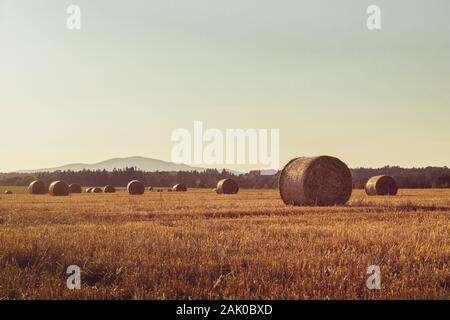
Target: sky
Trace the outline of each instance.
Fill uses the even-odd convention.
[[[135,0],[125,1],[87,0],[0,0],[0,172],[23,169],[45,168],[80,162],[93,163],[115,157],[142,156],[171,161],[171,133],[181,127],[193,131],[194,121],[202,121],[205,127],[223,130],[236,128],[280,129],[280,165],[297,156],[334,155],[353,167],[376,167],[398,165],[405,167],[450,166],[450,1],[312,0],[227,0]],[[381,8],[381,30],[369,31],[366,26],[367,7],[373,3]],[[81,30],[67,30],[67,7],[73,4],[81,8]],[[252,165],[228,165],[232,170],[252,170]]]

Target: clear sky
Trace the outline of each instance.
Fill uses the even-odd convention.
[[[194,120],[201,120],[207,128],[279,128],[281,163],[294,157],[326,154],[338,156],[351,167],[395,165],[407,166],[450,165],[450,0],[417,1],[409,0],[342,0],[282,0],[143,0],[117,1],[95,0],[0,0],[0,171],[48,167],[77,162],[93,163],[115,157],[138,155],[168,160],[174,143],[170,140],[172,131],[179,128],[192,129]],[[66,27],[66,10],[69,4],[79,5],[82,13],[82,30],[70,32]],[[382,31],[369,31],[366,27],[366,9],[371,3],[381,6]],[[245,170],[248,166],[230,168]]]

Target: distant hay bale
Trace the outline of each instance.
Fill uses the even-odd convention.
[[[159,192],[163,192],[163,189],[158,189],[155,191]]]
[[[129,182],[127,186],[128,193],[131,195],[140,195],[144,194],[145,190],[144,184],[143,184],[138,180],[134,180],[130,182]]]
[[[32,182],[31,182],[28,188],[29,193],[32,194],[37,195],[41,195],[45,194],[47,190],[46,189],[45,184],[40,180],[36,180]]]
[[[148,191],[153,191],[153,187],[149,186],[151,187],[148,187]]]
[[[111,185],[107,185],[103,188],[103,192],[106,193],[115,193],[116,191],[115,187]]]
[[[86,188],[85,192],[87,193],[91,193],[92,189],[92,187],[88,187],[90,188]]]
[[[69,188],[68,184],[62,181],[55,181],[50,184],[49,191],[50,195],[55,196],[68,196],[69,194]]]
[[[279,179],[279,192],[282,199],[285,204],[298,206],[305,205],[317,205],[324,206],[345,204],[350,198],[352,191],[352,175],[347,165],[340,160],[336,158],[328,156],[321,156],[317,157],[302,157],[291,160],[282,170]]]
[[[217,194],[237,194],[239,190],[239,186],[235,180],[231,179],[221,179],[217,184],[217,186],[215,190]]]
[[[370,178],[367,182],[365,186],[365,190],[367,195],[371,196],[380,195],[396,195],[398,190],[397,184],[394,178],[390,176],[386,175],[375,176]]]
[[[6,195],[11,195],[14,193],[12,191],[8,190],[7,190],[3,193]]]
[[[168,190],[167,188],[167,192],[172,192],[173,190],[169,188]]]
[[[172,190],[176,192],[186,192],[187,190],[187,189],[186,185],[182,184],[182,183],[178,184],[177,184],[172,187]]]
[[[81,185],[74,183],[69,185],[69,192],[72,193],[82,193],[82,189]]]
[[[90,192],[91,193],[101,193],[104,191],[99,187],[93,187]]]

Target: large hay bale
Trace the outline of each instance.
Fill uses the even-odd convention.
[[[12,191],[8,190],[7,190],[3,193],[6,195],[11,195],[14,193]]]
[[[140,195],[144,194],[145,190],[145,186],[138,180],[134,180],[130,182],[129,182],[127,186],[128,193],[131,195]]]
[[[107,185],[103,188],[103,192],[106,193],[115,193],[116,191],[115,187],[111,185]]]
[[[99,187],[93,187],[90,192],[91,193],[101,193],[104,191]]]
[[[68,196],[69,194],[69,188],[68,184],[62,181],[55,181],[51,183],[49,189],[49,193],[53,196]]]
[[[151,187],[148,187],[148,191],[152,191],[151,192],[153,191],[153,187],[149,186]]]
[[[89,188],[86,188],[85,192],[87,193],[91,193],[91,192],[93,188],[91,187],[87,187]]]
[[[237,194],[239,190],[239,186],[235,180],[231,179],[221,179],[217,184],[217,186],[215,190],[217,193],[218,194]]]
[[[46,193],[47,191],[44,183],[40,180],[36,180],[32,182],[31,182],[28,188],[29,193],[31,194],[38,195],[42,195]]]
[[[82,189],[81,185],[74,183],[69,185],[69,192],[72,193],[82,193]]]
[[[187,190],[187,189],[186,185],[182,184],[182,183],[178,184],[177,184],[172,187],[172,190],[176,192],[186,192]]]
[[[390,176],[386,175],[375,176],[370,178],[367,182],[365,186],[365,190],[367,195],[371,196],[378,195],[396,195],[398,190],[397,184],[394,178]]]
[[[350,198],[352,191],[352,176],[348,167],[340,160],[336,158],[328,156],[320,156],[318,157],[302,157],[291,160],[282,170],[279,179],[279,189],[280,195],[284,203],[290,205],[317,205],[324,206],[345,204]]]

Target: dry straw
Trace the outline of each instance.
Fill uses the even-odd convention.
[[[279,189],[280,195],[284,203],[290,205],[317,205],[324,206],[345,204],[350,198],[352,191],[352,176],[348,167],[340,160],[334,157],[326,156],[321,156],[317,157],[304,157],[293,159],[285,166],[281,172],[279,180]]]
[[[143,184],[138,180],[134,180],[130,182],[129,182],[127,186],[128,193],[131,195],[140,195],[144,194],[145,190],[145,188]]]
[[[379,176],[375,176],[370,178],[367,182],[365,186],[365,190],[367,194],[371,196],[378,195],[396,195],[398,190],[397,184],[394,178],[390,176],[386,175],[381,175]]]
[[[172,190],[176,192],[186,192],[187,190],[187,189],[186,185],[185,185],[181,183],[179,184],[177,184],[173,186]]]
[[[81,185],[74,183],[69,185],[69,192],[72,193],[82,193],[82,189]]]
[[[107,185],[103,188],[103,192],[106,193],[115,193],[116,191],[115,187],[111,185]]]
[[[69,194],[69,188],[68,184],[62,181],[55,181],[51,183],[49,189],[49,193],[53,196],[68,196]]]
[[[217,184],[217,186],[215,190],[217,193],[218,194],[237,194],[239,190],[239,186],[235,180],[231,179],[221,179]]]
[[[93,187],[90,192],[91,193],[101,193],[103,192],[102,188],[98,187]]]
[[[31,182],[28,188],[29,193],[31,194],[40,195],[45,194],[47,190],[46,189],[45,184],[40,180],[36,180],[32,182]]]

